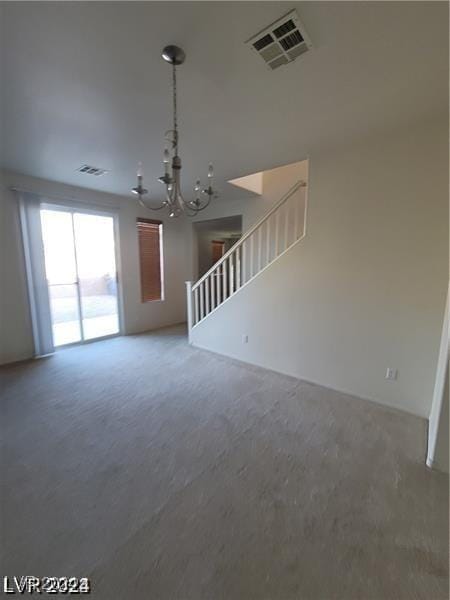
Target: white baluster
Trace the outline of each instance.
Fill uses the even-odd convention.
[[[230,297],[233,294],[234,290],[234,268],[233,259],[234,253],[232,253],[229,257],[229,293]]]
[[[217,284],[216,292],[217,306],[218,306],[222,303],[221,296],[221,266],[219,266],[216,271],[216,286]]]
[[[262,268],[262,237],[263,225],[261,225],[261,226],[258,230],[258,273]]]
[[[269,217],[266,223],[266,264],[267,266],[270,262],[270,224],[271,218]]]
[[[251,279],[253,275],[254,269],[253,270],[254,260],[254,238],[255,234],[253,233],[250,237],[250,256],[249,275],[249,279]]]
[[[274,259],[277,258],[278,254],[279,238],[279,210],[277,210],[275,214],[275,242],[274,255]]]
[[[306,231],[307,218],[308,206],[308,188],[304,186],[304,192],[302,201],[302,205],[303,209],[301,212],[301,229],[300,236],[301,236],[305,235]]]
[[[207,277],[205,281],[205,301],[206,315],[208,315],[210,311],[210,277]]]
[[[245,240],[242,244],[242,283],[244,284],[246,283],[247,271],[247,264],[246,266],[247,260],[246,242]]]
[[[217,280],[216,276],[215,271],[211,274],[210,280],[211,278],[211,290],[210,288],[211,296],[211,311],[212,309],[213,311],[216,306],[216,302],[215,297],[216,299],[216,280]]]
[[[204,311],[204,282],[202,282],[199,287],[200,303],[200,319],[201,321],[204,317],[205,316]]]
[[[193,326],[193,304],[192,285],[192,281],[186,281],[187,307],[187,316],[188,334],[190,338],[190,333]]]
[[[241,285],[241,252],[242,246],[239,246],[236,251],[236,289],[239,289]]]
[[[197,325],[198,321],[198,287],[196,287],[194,293],[194,309],[195,321],[195,325]]]
[[[285,211],[284,242],[284,250],[288,249],[289,243],[289,237],[288,233],[289,229],[289,201],[290,200],[286,201],[284,207],[285,207]]]
[[[223,260],[225,261],[222,263],[223,269],[222,275],[223,293],[223,301],[225,301],[227,297],[227,260]]]

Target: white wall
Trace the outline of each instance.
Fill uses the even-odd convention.
[[[189,278],[191,268],[189,252],[185,252],[190,242],[186,221],[182,218],[173,220],[162,215],[140,208],[135,200],[42,180],[2,171],[0,185],[0,272],[1,276],[0,307],[0,364],[28,358],[33,354],[32,334],[29,314],[17,201],[15,195],[9,190],[10,186],[22,187],[33,191],[45,193],[86,203],[81,205],[115,210],[118,214],[121,273],[123,296],[124,333],[135,333],[185,321],[185,280]],[[165,301],[160,302],[141,303],[136,220],[137,216],[163,219]]]
[[[372,136],[339,149],[311,152],[309,166],[308,224],[306,238],[191,331],[193,343],[217,352],[389,405],[425,417],[430,414],[448,276],[448,121],[445,117],[386,135]],[[398,381],[385,381],[386,367],[398,368]],[[248,344],[242,344],[242,334],[250,336]]]
[[[276,203],[287,190],[299,180],[308,181],[308,161],[306,160],[263,172],[263,194],[244,200],[236,200],[228,201],[226,197],[226,189],[221,194],[221,198],[213,201],[205,213],[200,213],[198,217],[194,218],[193,222],[224,217],[227,216],[242,215],[242,229],[243,234]],[[282,181],[282,185],[278,184]]]
[[[263,186],[264,172],[253,173],[253,174],[237,178],[229,181],[235,186],[240,187],[253,192],[259,195],[263,194]]]
[[[433,467],[448,473],[449,471],[449,370],[447,361],[442,401],[438,427],[436,433],[436,437],[435,450],[432,465]]]
[[[123,296],[123,329],[126,334],[136,333],[186,321],[185,281],[191,278],[197,267],[193,260],[194,240],[192,222],[182,217],[173,220],[160,213],[142,210],[133,198],[127,198],[31,177],[21,174],[0,170],[0,364],[26,359],[33,355],[33,344],[28,302],[17,201],[14,193],[9,188],[15,186],[61,198],[63,202],[67,199],[80,202],[80,206],[113,209],[118,214],[120,255]],[[165,300],[161,302],[141,303],[137,237],[135,224],[137,216],[160,218],[164,221],[164,256]],[[278,198],[269,196],[246,201],[244,210],[234,211],[233,206],[243,207],[241,202],[226,202],[226,195],[215,202],[195,220],[212,219],[217,215],[227,216],[244,213],[243,226],[248,228]],[[284,167],[285,172],[296,172],[305,176],[305,165]]]
[[[308,160],[298,162],[263,172],[263,195],[252,197],[242,200],[227,201],[225,189],[221,195],[221,198],[213,201],[205,212],[192,219],[193,223],[203,220],[242,215],[242,233],[244,233],[262,217],[294,184],[300,180],[308,181]],[[196,235],[193,224],[188,224],[190,241],[192,248],[192,260],[191,279],[196,280],[198,273],[198,257]]]
[[[432,405],[430,414],[428,432],[427,465],[444,471],[449,472],[449,320],[450,284],[447,295],[447,300],[443,322],[440,348],[437,366]]]

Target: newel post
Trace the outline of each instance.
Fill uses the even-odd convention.
[[[185,284],[186,284],[187,304],[187,319],[188,331],[189,343],[190,341],[190,335],[193,323],[192,299],[192,289],[193,281],[186,281]]]

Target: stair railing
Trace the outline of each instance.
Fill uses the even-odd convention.
[[[305,233],[307,201],[307,194],[301,194],[302,189],[306,188],[306,183],[300,180],[205,273],[196,283],[186,282],[188,327],[189,331],[221,305],[289,249],[294,244],[304,237]]]

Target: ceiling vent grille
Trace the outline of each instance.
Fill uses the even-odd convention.
[[[107,173],[109,171],[108,170],[95,167],[85,164],[76,169],[76,171],[86,174],[96,176],[101,176]]]
[[[296,11],[292,11],[263,30],[244,43],[263,59],[268,68],[273,70],[294,60],[299,56],[312,48],[312,44]]]

